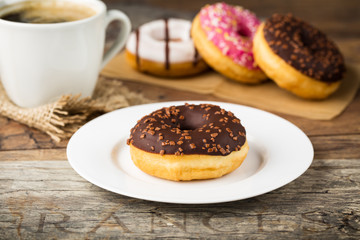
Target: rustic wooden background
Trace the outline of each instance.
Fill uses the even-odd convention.
[[[134,199],[109,192],[95,186],[81,178],[68,164],[65,152],[67,141],[57,143],[41,132],[0,116],[0,239],[106,239],[110,238],[149,239],[159,238],[254,239],[360,239],[360,92],[342,115],[330,121],[315,121],[282,114],[277,114],[298,125],[310,138],[315,148],[315,159],[309,170],[295,181],[275,191],[250,199],[228,203],[203,205],[189,205],[158,203]],[[255,0],[251,1],[227,1],[240,4],[256,13],[260,17],[265,18],[276,12],[281,13],[290,12],[310,22],[321,29],[334,39],[344,54],[348,63],[360,64],[360,5],[358,0],[327,1],[323,0],[314,1],[310,0],[297,1],[275,0],[271,1]],[[193,1],[106,0],[107,7],[120,9],[127,13],[135,27],[150,20],[162,17],[180,17],[190,19],[194,16],[201,6],[214,1]],[[186,100],[221,100],[208,95],[200,95],[142,84],[125,82],[125,85],[155,101]],[[107,31],[110,37],[115,32],[116,26]]]

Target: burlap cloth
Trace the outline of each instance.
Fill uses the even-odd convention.
[[[86,122],[99,115],[117,109],[125,107],[150,102],[140,94],[131,92],[123,86],[121,81],[102,78],[100,77],[92,97],[83,98],[79,95],[74,96],[70,95],[65,95],[61,97],[56,102],[35,108],[21,108],[12,103],[7,96],[0,82],[0,114],[7,117],[15,120],[19,122],[38,129],[48,134],[56,141],[69,138],[72,134]]]
[[[271,111],[293,115],[311,119],[328,120],[333,118],[340,114],[353,99],[358,89],[360,77],[360,70],[359,66],[347,66],[347,74],[341,86],[336,93],[326,100],[318,101],[305,100],[297,97],[278,87],[274,82],[270,81],[254,86],[238,83],[228,80],[219,74],[212,71],[194,77],[174,79],[158,78],[143,74],[136,71],[129,67],[125,60],[124,54],[120,52],[104,69],[102,74],[109,77],[119,78],[123,80],[142,82],[180,90],[184,90],[202,94],[210,94],[231,102],[252,106]]]

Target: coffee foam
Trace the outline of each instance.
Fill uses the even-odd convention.
[[[96,14],[96,11],[93,9],[80,3],[75,3],[68,1],[48,0],[46,1],[30,1],[22,2],[10,5],[4,8],[4,11],[0,11],[0,17],[6,16],[10,14],[20,14],[22,18],[26,21],[33,23],[47,23],[66,22],[75,21],[87,18],[92,16]]]

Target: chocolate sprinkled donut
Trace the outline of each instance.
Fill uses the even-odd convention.
[[[268,44],[273,51],[287,63],[302,73],[314,79],[329,83],[338,81],[343,78],[345,70],[344,60],[342,55],[339,50],[333,42],[327,38],[325,34],[320,31],[309,24],[291,15],[285,15],[275,14],[265,22],[264,31],[264,36]]]
[[[232,112],[223,110],[219,106],[208,104],[193,105],[186,104],[179,106],[173,106],[157,110],[139,120],[137,124],[132,128],[130,137],[128,140],[128,144],[150,153],[155,153],[163,155],[190,155],[194,154],[207,155],[220,155],[225,156],[234,151],[239,151],[246,141],[246,132],[240,121]]]

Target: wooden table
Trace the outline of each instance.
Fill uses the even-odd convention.
[[[1,116],[0,119],[0,239],[63,239],[158,238],[255,239],[360,239],[360,97],[359,93],[342,115],[330,121],[314,121],[282,114],[277,114],[297,125],[310,137],[315,149],[315,159],[307,172],[291,183],[275,191],[249,199],[227,203],[203,205],[188,205],[159,203],[135,199],[112,193],[95,186],[80,177],[69,165],[65,152],[67,142],[55,143],[47,135]],[[357,0],[335,1],[288,1],[284,0],[268,1],[255,0],[244,2],[244,6],[254,11],[261,17],[267,17],[275,12],[285,13],[290,12],[311,22],[333,37],[345,55],[347,62],[360,64],[360,5]],[[191,19],[197,11],[206,1],[125,1],[107,0],[108,7],[123,9],[130,17],[134,26],[159,17],[174,16]],[[135,90],[156,101],[183,100],[221,100],[208,95],[199,95],[136,83],[125,83],[130,89]]]

